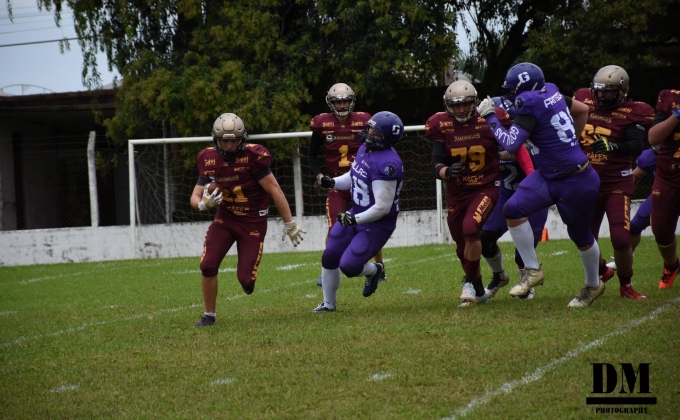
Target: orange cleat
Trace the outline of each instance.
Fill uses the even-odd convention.
[[[627,285],[620,286],[620,296],[623,298],[627,298],[637,300],[641,300],[646,299],[646,296],[642,295],[633,289],[631,284],[627,284]]]
[[[605,283],[614,276],[615,272],[612,268],[608,267],[604,274],[601,275],[600,278]]]
[[[667,289],[672,288],[673,284],[678,273],[680,269],[680,267],[678,267],[672,272],[671,272],[665,268],[659,284],[659,289]]]

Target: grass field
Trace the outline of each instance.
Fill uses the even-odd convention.
[[[197,258],[48,265],[25,267],[0,267],[0,419],[143,418],[305,419],[310,418],[364,419],[521,418],[553,419],[574,418],[628,418],[632,415],[595,414],[596,407],[584,404],[593,389],[591,363],[650,363],[650,395],[658,398],[658,405],[647,405],[647,418],[680,419],[680,284],[669,290],[658,290],[662,264],[652,238],[644,237],[635,254],[634,286],[649,298],[644,302],[620,299],[617,278],[612,279],[604,296],[587,309],[566,308],[583,284],[583,272],[575,246],[566,240],[550,240],[537,248],[547,280],[530,302],[510,298],[507,286],[488,304],[472,308],[458,308],[462,271],[451,244],[385,249],[387,280],[370,299],[361,297],[362,279],[343,279],[335,313],[309,313],[323,298],[315,281],[320,272],[319,251],[264,255],[255,294],[244,296],[234,274],[235,257],[227,257],[221,267],[217,324],[206,328],[192,328],[203,312]],[[512,285],[517,282],[510,243],[501,243]],[[613,254],[607,238],[600,243],[606,258]],[[482,262],[486,285],[490,276],[489,268]]]

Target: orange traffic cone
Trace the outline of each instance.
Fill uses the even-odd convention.
[[[542,242],[546,242],[549,240],[548,229],[546,228],[544,228],[542,232],[541,241]]]

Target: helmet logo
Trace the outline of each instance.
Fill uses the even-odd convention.
[[[529,82],[531,79],[528,73],[529,72],[523,72],[518,75],[518,77],[521,85],[521,83],[524,83]]]
[[[401,127],[398,125],[393,125],[392,130],[392,134],[395,135],[399,135],[401,131]]]

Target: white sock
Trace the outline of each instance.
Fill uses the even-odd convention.
[[[595,241],[592,247],[585,251],[578,250],[582,261],[582,262],[586,279],[586,285],[590,287],[599,287],[600,280],[599,275],[599,268],[600,250],[597,241]]]
[[[363,270],[360,275],[361,276],[372,276],[377,272],[377,268],[375,264],[371,262],[367,262],[364,266]]]
[[[498,253],[493,257],[492,258],[488,258],[484,257],[492,272],[495,273],[500,273],[504,271],[504,268],[502,260],[502,252],[498,248]]]
[[[525,265],[525,268],[538,269],[539,265],[534,245],[534,235],[530,223],[527,221],[516,227],[509,227],[509,230],[514,243],[520,254]]]
[[[322,268],[322,286],[325,305],[335,309],[335,304],[337,296],[337,292],[339,288],[340,284],[340,268],[330,269]]]
[[[205,312],[204,315],[209,316],[216,317],[216,313],[214,312]]]

